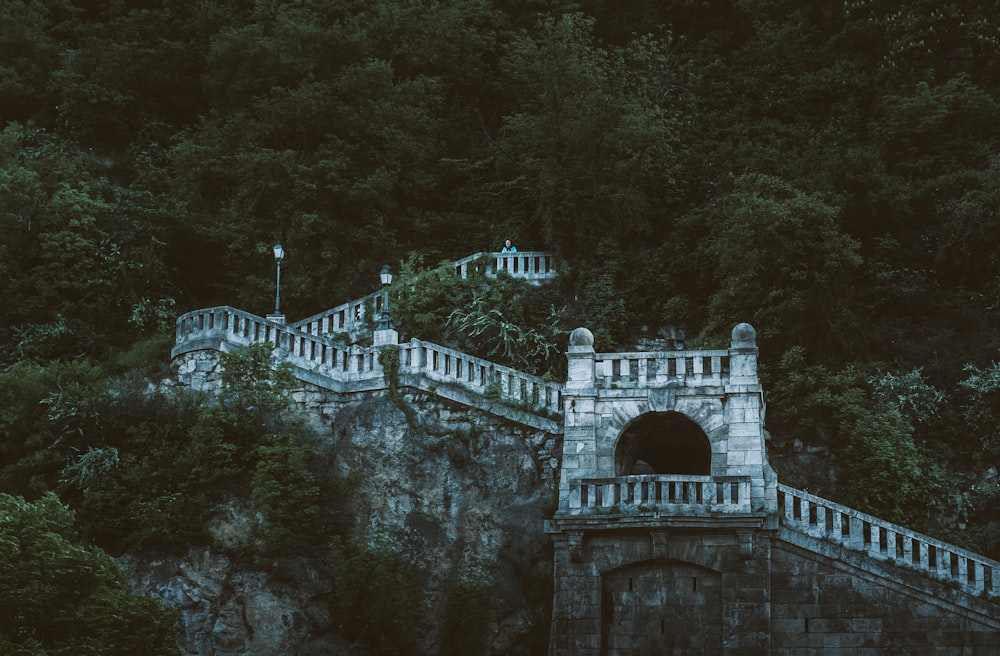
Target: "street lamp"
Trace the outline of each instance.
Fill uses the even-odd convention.
[[[284,255],[284,251],[281,243],[276,243],[273,248],[274,257],[276,262],[276,285],[275,308],[274,314],[280,316],[280,275],[281,265]]]
[[[393,277],[388,266],[384,265],[380,273],[380,279],[383,290],[383,300],[382,315],[380,323],[378,327],[379,330],[390,330],[394,329],[391,318],[389,314],[389,299],[388,288],[392,281]]]

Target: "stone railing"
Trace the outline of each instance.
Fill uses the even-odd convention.
[[[384,295],[379,291],[345,303],[288,325],[303,332],[319,337],[330,337],[336,334],[348,334],[352,340],[359,338],[359,333],[371,329],[365,312],[372,311],[376,320],[381,314]]]
[[[700,350],[690,351],[615,353],[598,353],[595,359],[595,383],[598,388],[640,388],[660,386],[670,381],[683,382],[687,381],[697,385],[724,385],[729,376],[730,354],[728,350]]]
[[[344,345],[321,335],[312,334],[227,306],[189,312],[178,318],[172,358],[191,351],[206,349],[221,350],[257,343],[271,342],[284,359],[297,367],[299,377],[312,383],[338,391],[353,391],[386,388],[383,370],[378,360],[379,348]],[[400,377],[408,377],[413,385],[426,389],[435,389],[443,385],[459,388],[473,396],[550,419],[562,413],[562,385],[438,345],[414,339],[400,345]],[[457,401],[463,398],[452,395]]]
[[[659,474],[655,475],[638,475],[608,478],[579,479],[570,483],[569,504],[569,514],[614,513],[637,514],[704,515],[714,513],[751,513],[751,482],[749,476],[722,477]]]
[[[425,379],[438,383],[455,384],[481,396],[552,416],[561,415],[563,386],[511,368],[468,355],[459,351],[413,338],[409,343],[400,345],[400,374],[420,375]]]
[[[793,488],[778,484],[779,507],[784,525],[812,537],[834,542],[854,551],[862,552],[871,557],[925,573],[930,576],[953,584],[970,594],[984,594],[996,598],[1000,597],[1000,563],[958,547]]]
[[[382,370],[377,361],[377,348],[350,346],[332,341],[328,338],[307,333],[295,328],[227,306],[190,311],[178,318],[175,346],[172,351],[172,358],[192,350],[207,349],[224,350],[228,347],[241,347],[256,343],[270,343],[282,351],[286,360],[303,369],[310,370],[340,382],[350,382],[382,378]]]
[[[538,251],[526,251],[522,252],[480,252],[453,262],[454,270],[465,279],[471,270],[477,270],[489,277],[495,277],[499,271],[505,271],[514,278],[524,279],[534,284],[538,284],[552,280],[557,276],[554,263],[554,256],[552,252]]]
[[[175,344],[172,350],[172,358],[185,352],[207,348],[221,349],[224,343],[243,346],[255,343],[270,342],[277,345],[283,342],[283,336],[288,330],[288,326],[227,306],[220,306],[192,311],[179,316],[176,322]]]
[[[532,251],[513,253],[477,253],[463,258],[453,263],[456,272],[465,278],[471,269],[481,267],[486,277],[495,277],[498,270],[506,270],[512,277],[525,279],[536,284],[556,278],[552,252]],[[361,332],[370,328],[366,314],[369,310],[373,312],[375,321],[382,312],[383,292],[377,291],[290,324],[290,326],[315,336],[331,336],[338,333],[346,334],[356,340]]]

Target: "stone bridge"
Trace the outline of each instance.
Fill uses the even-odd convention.
[[[216,354],[256,343],[272,343],[274,358],[293,364],[298,379],[337,394],[387,390],[389,385],[379,360],[380,348],[399,349],[398,385],[421,389],[563,437],[558,509],[545,526],[555,545],[551,656],[641,656],[656,654],[849,654],[919,654],[987,656],[1000,653],[1000,562],[782,484],[768,463],[764,431],[765,403],[757,372],[756,333],[747,323],[735,326],[729,349],[596,354],[591,333],[581,327],[569,337],[567,381],[561,385],[416,338],[401,344],[391,327],[375,331],[372,347],[346,346],[337,333],[357,335],[367,327],[365,308],[381,311],[381,295],[370,295],[289,325],[226,306],[198,310],[179,316],[173,356],[181,381],[200,388]],[[488,276],[501,270],[539,284],[555,275],[551,253],[479,253],[455,262],[456,275],[466,275],[470,267],[484,267]]]

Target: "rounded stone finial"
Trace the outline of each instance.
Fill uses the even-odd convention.
[[[732,342],[733,346],[753,347],[756,346],[756,332],[752,325],[748,323],[739,323],[732,329]]]
[[[591,331],[583,327],[579,327],[572,331],[569,338],[569,346],[588,346],[593,347],[594,341],[594,337]]]

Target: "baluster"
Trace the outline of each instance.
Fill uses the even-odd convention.
[[[983,564],[977,561],[971,561],[972,571],[972,578],[969,584],[971,587],[969,591],[973,594],[977,595],[983,593],[985,580],[984,573],[985,568]]]
[[[926,572],[930,572],[931,571],[929,555],[930,555],[929,546],[925,541],[920,541],[917,543],[918,549],[919,559],[918,563],[920,568]]]
[[[903,534],[902,539],[902,561],[908,564],[914,564],[913,540],[912,536]]]
[[[798,514],[798,518],[797,520],[800,526],[808,526],[808,502],[805,498],[797,497],[795,499],[796,507]]]
[[[816,504],[816,533],[820,536],[824,536],[827,534],[826,519],[826,508],[820,504]]]
[[[963,589],[969,589],[969,572],[968,568],[969,562],[968,558],[960,554],[957,557],[957,577],[959,582]]]
[[[861,551],[864,551],[864,522],[859,518],[851,516],[849,520],[849,546],[854,549]]]
[[[796,497],[789,492],[785,491],[782,491],[784,506],[784,514],[786,522],[790,524],[794,521],[794,505],[796,502]]]
[[[620,489],[618,483],[612,480],[605,483],[602,487],[602,504],[604,508],[609,508],[619,504]]]
[[[939,547],[938,550],[938,572],[941,577],[947,580],[953,580],[954,578],[952,571],[952,553],[944,550]]]
[[[881,536],[881,529],[876,523],[870,523],[870,537],[869,552],[871,556],[880,557],[882,556],[880,544]]]

